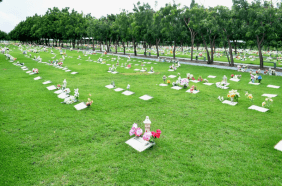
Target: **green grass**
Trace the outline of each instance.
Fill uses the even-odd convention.
[[[80,74],[74,75],[44,64],[36,62],[26,57],[15,47],[10,47],[13,51],[9,53],[30,69],[39,68],[39,75],[44,79],[36,81],[32,79],[38,75],[28,75],[20,68],[7,61],[4,55],[0,54],[0,88],[1,154],[0,185],[281,185],[282,153],[272,147],[281,140],[281,108],[280,89],[266,88],[268,84],[282,86],[282,77],[264,76],[260,86],[248,85],[250,74],[228,70],[182,65],[176,72],[168,72],[169,63],[162,63],[147,65],[148,70],[152,65],[159,74],[143,75],[134,71],[135,65],[141,63],[132,59],[133,68],[127,70],[118,66],[118,74],[114,75],[107,72],[109,66],[85,61],[87,58],[80,53],[67,51],[67,55],[74,58],[67,58],[63,65]],[[188,73],[192,73],[197,78],[200,74],[204,79],[209,75],[217,75],[216,79],[209,79],[213,83],[220,81],[225,74],[229,80],[230,74],[241,74],[243,79],[239,82],[230,82],[230,89],[237,89],[240,93],[239,105],[233,106],[226,105],[217,100],[217,96],[227,96],[228,90],[219,89],[214,86],[206,86],[201,83],[195,84],[201,92],[194,95],[181,90],[174,90],[169,87],[159,87],[163,75],[177,75],[179,72],[183,78]],[[141,153],[128,146],[125,141],[130,139],[129,130],[134,122],[144,129],[143,121],[147,115],[151,118],[151,130],[162,129],[162,134],[155,146]],[[41,83],[46,80],[51,80],[53,85],[61,84],[65,78],[68,82],[67,86],[73,93],[75,88],[79,88],[80,101],[86,101],[90,92],[94,101],[91,107],[77,112],[72,105],[61,104],[61,100],[53,92],[46,89],[47,85]],[[253,104],[260,106],[264,99],[263,93],[278,94],[270,111],[263,113],[246,109]],[[117,87],[126,88],[127,84],[131,84],[131,90],[136,94],[127,96],[104,87],[114,81]],[[51,60],[52,54],[42,52],[38,54],[46,61]],[[254,95],[254,101],[252,104],[244,95],[246,91]],[[138,98],[145,94],[153,96],[153,100],[145,101]],[[92,60],[97,60],[101,54],[91,56]],[[107,63],[114,64],[110,57],[102,57],[108,59]],[[53,49],[59,59],[59,51]],[[122,59],[119,63],[125,63],[127,59]],[[78,55],[82,56],[82,60],[77,60]]]

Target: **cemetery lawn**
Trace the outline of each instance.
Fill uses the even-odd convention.
[[[258,86],[248,84],[250,78],[249,74],[229,70],[183,65],[174,72],[168,72],[170,63],[145,64],[149,70],[153,65],[156,74],[141,74],[134,71],[135,67],[141,69],[139,60],[133,58],[129,62],[133,64],[131,69],[117,68],[118,74],[107,73],[109,66],[99,63],[86,61],[88,57],[83,56],[82,52],[72,51],[66,51],[68,56],[62,65],[79,73],[74,75],[46,64],[37,62],[24,56],[17,47],[10,46],[12,56],[29,68],[39,68],[39,75],[28,75],[21,68],[10,63],[3,54],[0,54],[0,88],[1,154],[0,185],[280,185],[282,181],[281,173],[282,167],[282,153],[273,148],[282,138],[281,114],[282,110],[281,89],[266,88],[268,84],[282,86],[282,77],[266,76],[262,74],[262,83]],[[221,81],[224,74],[230,79],[231,74],[241,74],[242,78],[240,82],[229,81],[229,90],[218,89],[215,85],[207,86],[201,82],[196,84],[190,82],[189,86],[195,85],[201,91],[197,94],[185,93],[187,89],[173,90],[171,86],[162,87],[157,84],[163,83],[162,76],[177,75],[179,72],[182,78],[186,77],[186,73],[192,73],[196,79],[201,75],[204,79],[209,75],[216,75],[216,79],[208,79],[212,84]],[[150,117],[152,130],[160,129],[162,133],[155,146],[145,151],[140,153],[125,143],[130,138],[129,131],[133,123],[137,123],[144,131],[144,122],[146,116]],[[54,91],[47,90],[46,86],[61,84],[65,78],[73,96],[74,88],[79,88],[79,102],[86,102],[90,95],[94,102],[90,108],[78,111],[74,107],[75,103],[71,105],[61,104],[63,100],[58,98]],[[265,113],[247,109],[252,105],[260,106],[266,97],[260,96],[265,93],[277,94],[269,111]],[[222,96],[226,99],[230,89],[238,90],[240,96],[238,106],[229,106],[220,102],[217,97]],[[107,87],[113,80],[118,88],[126,89],[127,83],[131,86],[130,90],[136,93],[128,97]],[[49,53],[30,54],[40,56],[45,63],[54,56]],[[116,60],[110,61],[117,56],[108,55],[103,57],[108,64],[115,64]],[[253,103],[244,96],[246,91],[252,94],[254,98]],[[145,101],[138,98],[146,94],[155,98]],[[95,62],[102,55],[98,54],[90,56]],[[46,80],[52,80],[51,84],[45,85],[41,83]],[[59,60],[60,56],[58,50],[53,49]],[[125,63],[128,59],[122,58],[119,63]],[[38,76],[42,76],[41,80],[32,80]],[[77,59],[79,54],[83,60]],[[168,78],[172,82],[177,80]]]

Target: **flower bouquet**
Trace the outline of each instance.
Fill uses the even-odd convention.
[[[151,132],[145,132],[143,136],[143,140],[148,141],[152,143],[155,143],[155,140],[153,139],[160,138],[161,132],[160,128],[159,130],[158,128],[155,133],[154,131]]]
[[[135,137],[140,137],[142,135],[143,131],[141,128],[140,129],[136,123],[134,123],[130,131],[129,132],[130,136],[135,135]]]
[[[58,65],[61,66],[63,65],[63,62],[59,62]]]
[[[233,90],[232,88],[231,92],[230,90],[227,96],[227,97],[231,99],[232,103],[233,101],[234,99],[237,103],[238,101],[238,97],[239,99],[240,95],[237,91],[238,90]]]
[[[250,101],[254,102],[253,101],[253,97],[251,93],[250,95],[247,91],[245,95]]]
[[[93,99],[92,101],[89,97],[87,103],[86,101],[86,106],[90,107],[92,105],[93,101]]]
[[[64,99],[64,103],[68,104],[72,104],[72,103],[76,102],[76,100],[75,96],[70,96]]]
[[[269,108],[273,102],[274,101],[270,98],[265,98],[265,100],[266,101],[262,102],[262,106],[265,107]]]
[[[38,69],[34,68],[33,67],[32,72],[38,74]]]
[[[61,85],[59,83],[57,86],[58,91],[60,88],[61,90]]]

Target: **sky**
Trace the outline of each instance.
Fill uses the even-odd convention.
[[[143,4],[144,3],[149,3],[151,7],[155,9],[155,2],[156,0],[99,0],[81,0],[77,1],[67,0],[3,0],[0,4],[0,30],[9,33],[19,22],[24,21],[26,17],[30,17],[36,14],[40,15],[44,15],[47,11],[48,8],[58,7],[60,10],[66,7],[70,7],[70,11],[73,9],[80,13],[82,12],[85,14],[91,13],[92,16],[99,18],[108,14],[119,14],[123,9],[127,10],[131,12],[135,4],[139,1]],[[196,4],[197,3],[206,7],[213,7],[219,5],[225,6],[231,8],[232,4],[232,0],[196,0]],[[158,10],[166,5],[165,4],[174,2],[171,0],[157,0],[158,4],[156,8]],[[181,4],[181,6],[190,6],[191,0],[175,0],[176,4]]]

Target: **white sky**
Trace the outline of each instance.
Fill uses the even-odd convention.
[[[28,17],[35,15],[36,13],[39,15],[44,15],[48,8],[58,7],[60,10],[66,7],[70,7],[70,10],[74,9],[78,12],[82,12],[85,14],[91,13],[92,16],[99,18],[108,14],[116,14],[120,13],[122,9],[127,10],[131,12],[133,8],[133,4],[137,4],[138,0],[98,0],[81,0],[77,1],[67,0],[3,0],[0,4],[0,30],[9,33],[19,22],[24,20]],[[203,5],[206,7],[213,7],[218,5],[222,5],[231,8],[232,4],[232,0],[196,0],[196,3]],[[173,0],[158,0],[157,11],[160,7],[164,7],[166,3],[173,2]],[[183,7],[183,5],[190,6],[191,0],[175,0],[176,4],[180,3]],[[155,0],[140,0],[141,4],[145,3],[149,3],[151,7],[155,9]],[[248,0],[249,2],[252,0]]]

